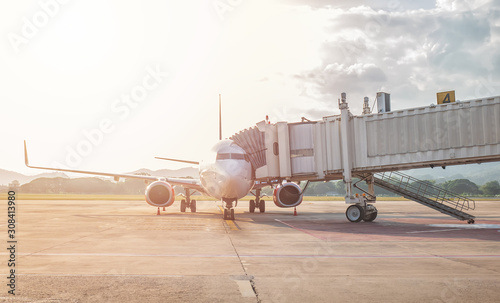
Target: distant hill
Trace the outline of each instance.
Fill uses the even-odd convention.
[[[66,174],[61,172],[43,173],[35,175],[26,175],[19,173],[11,171],[0,169],[0,185],[6,186],[10,183],[15,180],[19,181],[21,185],[28,183],[36,179],[41,178],[69,178]],[[147,169],[140,169],[136,171],[130,172],[127,174],[146,173],[155,176],[180,178],[178,177],[193,177],[193,178],[198,176],[198,168],[187,167],[175,170],[163,169],[154,171]]]
[[[450,166],[445,169],[439,167],[419,169],[403,171],[403,173],[408,174],[420,180],[435,180],[439,183],[456,179],[468,179],[478,185],[482,185],[490,181],[500,181],[500,162],[493,162],[489,163],[474,164],[455,166]],[[39,178],[69,178],[66,174],[58,172],[47,173],[43,173],[35,175],[24,175],[16,172],[0,169],[0,185],[6,186],[14,180],[18,180],[21,184],[25,184]],[[198,178],[198,168],[187,167],[175,170],[164,169],[156,170],[152,170],[144,168],[127,173],[130,174],[144,173],[149,175],[165,177],[171,177],[178,178],[187,177]]]
[[[402,172],[421,180],[435,180],[439,183],[444,183],[442,182],[458,179],[467,179],[479,185],[482,185],[490,181],[500,181],[500,162],[489,162],[489,163],[449,166],[444,169],[440,167],[428,168],[404,171]]]
[[[153,170],[143,168],[132,172],[126,173],[128,174],[132,174],[145,173],[151,175],[157,176],[168,177],[178,178],[187,177],[198,178],[198,168],[188,167],[184,168],[178,169],[177,170],[163,169],[153,171]]]
[[[9,185],[12,181],[17,180],[22,184],[28,183],[35,179],[40,178],[54,178],[58,177],[65,178],[69,178],[66,174],[59,172],[47,173],[43,173],[35,175],[26,175],[19,173],[2,169],[0,169],[0,185],[5,185],[5,186]]]
[[[18,191],[23,193],[46,194],[104,194],[135,195],[144,193],[145,185],[142,180],[132,179],[128,179],[118,182],[95,177],[85,177],[81,178],[38,178],[29,183],[21,185]]]

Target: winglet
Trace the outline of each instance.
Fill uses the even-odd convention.
[[[24,140],[24,149],[25,161],[25,165],[28,167],[30,167],[28,159],[28,155],[27,151],[26,140]]]

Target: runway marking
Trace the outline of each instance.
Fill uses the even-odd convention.
[[[230,230],[237,231],[242,229],[232,220],[224,220],[227,225],[229,226]],[[218,205],[219,211],[220,209],[221,213],[223,213],[223,209],[222,207]]]
[[[284,222],[278,219],[276,219],[274,220],[285,225],[293,229],[297,230],[314,237],[321,240],[325,240],[324,239],[310,232],[303,229],[298,228],[290,224]]]
[[[22,276],[39,276],[62,277],[137,277],[170,278],[178,278],[187,277],[184,275],[165,275],[143,274],[58,274],[46,273],[48,274],[42,273],[22,273],[17,275]]]
[[[415,231],[405,232],[408,234],[426,233],[442,232],[449,231],[457,231],[461,229],[445,229],[443,230],[437,230],[421,231]]]
[[[237,230],[241,230],[236,223],[232,220],[225,220],[226,224],[229,226],[230,230],[237,231]]]
[[[370,258],[426,258],[430,259],[439,258],[500,258],[500,255],[287,255],[283,254],[275,255],[269,255],[264,254],[260,255],[239,255],[242,258],[329,258],[333,259],[340,258],[353,258],[357,259]],[[36,256],[34,257],[45,256],[92,257],[182,257],[191,258],[195,257],[200,258],[238,258],[238,255],[221,254],[141,254],[130,254],[108,253],[20,253],[19,256]],[[0,255],[7,255],[7,253],[1,253]]]
[[[430,224],[427,226],[436,227],[445,227],[461,229],[498,229],[500,228],[500,224]]]
[[[120,253],[19,253],[18,256],[67,256],[90,257],[184,257],[213,258],[222,257],[226,258],[230,257],[231,258],[237,258],[237,255],[228,255],[206,254],[142,254]],[[10,253],[0,253],[0,255],[7,255]]]

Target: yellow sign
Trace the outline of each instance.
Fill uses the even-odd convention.
[[[447,92],[443,92],[437,93],[437,104],[443,104],[455,102],[455,91],[449,91]]]

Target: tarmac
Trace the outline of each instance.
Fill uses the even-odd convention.
[[[178,202],[156,216],[157,209],[139,201],[17,201],[16,217],[15,296],[8,293],[10,252],[4,249],[0,254],[0,267],[4,282],[0,302],[354,302],[498,302],[500,295],[500,201],[478,201],[472,214],[476,216],[476,224],[470,225],[410,201],[379,201],[375,204],[379,211],[378,218],[373,222],[350,223],[345,218],[345,202],[304,202],[297,208],[298,216],[293,216],[293,209],[282,209],[267,201],[265,213],[248,213],[248,202],[243,201],[236,207],[236,221],[223,220],[219,202],[198,201],[196,213],[180,213]],[[6,221],[2,220],[5,248],[9,247]],[[3,217],[8,217],[6,204]]]

